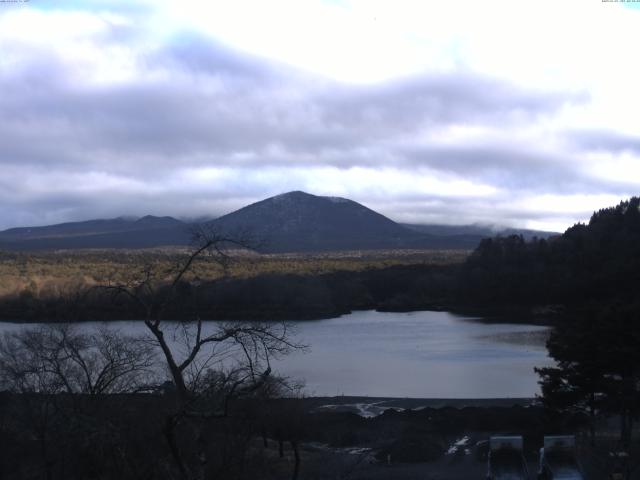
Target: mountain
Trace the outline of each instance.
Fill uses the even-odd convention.
[[[210,223],[217,230],[233,233],[248,229],[250,234],[264,244],[265,251],[317,251],[378,248],[394,248],[402,245],[407,238],[413,238],[415,234],[376,212],[345,198],[317,196],[298,191],[275,196],[247,206],[217,219]]]
[[[137,219],[120,218],[65,223],[47,226],[14,228],[0,232],[0,248],[12,250],[38,250],[61,249],[101,248],[142,248],[172,245],[184,245],[189,243],[191,236],[189,232],[189,225],[174,218],[168,217],[147,216]]]
[[[476,247],[481,238],[471,238],[465,235],[437,236],[423,233],[407,228],[372,210],[354,201],[339,197],[316,196],[300,191],[295,191],[269,198],[245,207],[212,221],[210,225],[219,231],[233,233],[248,230],[251,235],[264,243],[262,250],[269,252],[298,252],[376,249],[441,248],[471,249]]]
[[[401,225],[359,203],[345,198],[318,196],[299,191],[294,191],[265,199],[218,218],[203,223],[220,232],[234,235],[246,233],[259,242],[259,250],[265,252],[300,252],[383,249],[474,249],[484,237],[495,235],[495,230],[479,226]],[[171,217],[146,216],[138,219],[120,217],[112,219],[84,221],[37,227],[13,228],[0,232],[0,249],[15,250],[42,250],[96,248],[142,248],[191,244],[191,224]]]

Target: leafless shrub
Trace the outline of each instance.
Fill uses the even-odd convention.
[[[0,384],[4,389],[19,393],[36,393],[55,394],[60,393],[97,395],[101,394],[133,392],[150,382],[154,375],[153,367],[156,357],[153,347],[142,339],[124,335],[115,329],[100,327],[88,332],[73,325],[47,325],[6,333],[0,341]]]

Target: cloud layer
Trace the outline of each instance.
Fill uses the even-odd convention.
[[[0,46],[6,54],[0,60],[0,228],[121,215],[167,214],[182,217],[216,216],[265,197],[290,190],[351,197],[400,221],[442,223],[486,223],[562,229],[593,211],[637,192],[640,185],[640,130],[611,111],[612,128],[601,122],[583,120],[611,107],[596,86],[523,81],[462,63],[451,68],[426,68],[382,80],[354,83],[319,73],[292,62],[259,56],[229,45],[213,31],[164,15],[162,8],[142,3],[124,10],[103,5],[91,9],[79,3],[68,9],[2,7],[0,14]]]

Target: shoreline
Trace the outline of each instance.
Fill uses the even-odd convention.
[[[405,411],[417,411],[429,408],[437,409],[446,408],[460,409],[467,408],[478,408],[499,407],[503,408],[536,406],[538,401],[537,397],[493,398],[425,398],[391,397],[345,396],[318,396],[301,398],[306,410],[313,412],[353,413],[366,418],[374,417],[383,414],[386,410]]]
[[[498,306],[492,307],[486,307],[480,306],[476,307],[438,304],[419,306],[415,308],[398,308],[392,309],[383,307],[359,308],[344,311],[340,311],[314,316],[304,316],[294,319],[287,317],[266,319],[257,317],[253,318],[236,318],[224,319],[202,318],[203,323],[212,322],[312,322],[333,319],[359,312],[370,311],[384,313],[447,312],[477,322],[491,324],[499,324],[503,323],[532,325],[553,327],[556,323],[558,312],[548,315],[538,313],[531,307],[502,307]],[[92,322],[110,323],[127,322],[144,322],[143,318],[123,318],[56,321],[48,321],[40,319],[14,319],[0,318],[0,323],[15,324],[80,324]],[[162,319],[167,322],[180,322],[181,320]],[[196,320],[186,320],[187,324]]]

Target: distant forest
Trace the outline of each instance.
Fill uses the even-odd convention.
[[[192,318],[196,314],[207,319],[283,320],[327,318],[359,309],[377,309],[391,311],[430,309],[460,310],[478,314],[496,313],[517,314],[511,321],[531,321],[529,313],[581,308],[592,302],[635,304],[640,277],[640,198],[635,197],[616,206],[595,212],[588,224],[576,224],[561,235],[547,239],[526,240],[520,235],[501,236],[484,239],[472,254],[461,264],[400,265],[316,274],[308,273],[268,273],[246,278],[222,278],[202,282],[183,281],[171,305],[166,311],[167,318],[178,319]],[[0,318],[7,320],[30,321],[68,321],[126,319],[142,318],[137,305],[126,298],[114,298],[105,290],[86,289],[62,295],[35,295],[28,291],[1,299]]]
[[[459,277],[461,290],[469,301],[487,303],[544,304],[556,303],[574,306],[590,301],[606,301],[635,302],[640,281],[640,198],[634,197],[614,207],[599,210],[593,214],[588,224],[577,224],[567,230],[563,235],[549,239],[536,239],[526,242],[519,235],[484,239],[464,266]]]

